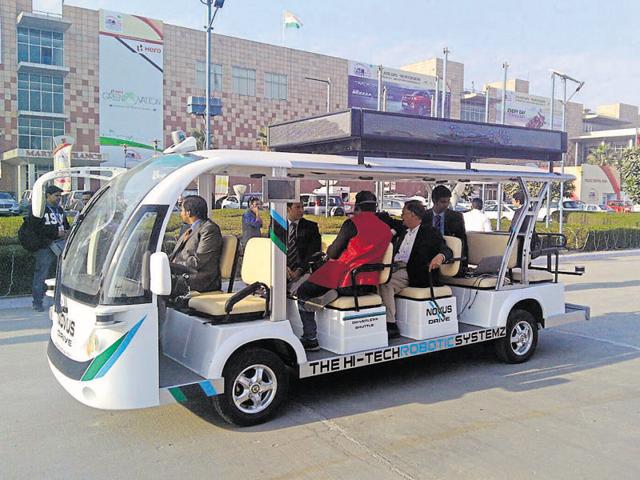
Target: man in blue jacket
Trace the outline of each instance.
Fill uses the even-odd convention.
[[[56,186],[50,185],[45,190],[46,198],[45,211],[41,219],[33,217],[33,232],[41,241],[41,247],[34,252],[35,258],[35,266],[32,285],[33,309],[40,312],[44,311],[43,300],[46,289],[45,280],[49,274],[52,265],[58,258],[68,234],[70,227],[64,211],[60,206],[62,190]]]

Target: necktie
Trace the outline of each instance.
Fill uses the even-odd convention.
[[[297,265],[297,228],[297,223],[290,223],[289,230],[287,250],[287,265],[291,268]]]
[[[441,216],[438,214],[434,214],[434,219],[433,224],[434,228],[441,232]]]

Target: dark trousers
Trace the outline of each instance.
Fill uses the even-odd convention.
[[[57,258],[49,246],[38,250],[34,253],[35,259],[35,265],[32,286],[33,306],[42,306],[43,300],[46,290],[45,280],[49,276],[52,266]]]
[[[304,305],[305,301],[319,297],[333,289],[318,285],[309,281],[305,281],[298,289],[296,295],[298,300],[298,304],[300,316],[303,326],[303,332],[302,339],[309,340],[315,340],[317,337],[317,325],[315,319],[315,312],[305,310]],[[363,285],[356,287],[358,295],[362,295],[376,292],[376,286]],[[338,296],[349,296],[354,294],[354,289],[351,287],[337,288]]]

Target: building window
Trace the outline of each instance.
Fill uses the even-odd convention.
[[[222,65],[218,64],[212,64],[211,73],[212,78],[212,82],[211,86],[213,91],[222,91],[222,78],[223,76]],[[196,87],[203,89],[206,89],[206,62],[200,61],[196,61]]]
[[[64,134],[64,120],[54,120],[26,117],[18,117],[18,147],[28,149],[49,150],[53,150],[53,143],[52,138]]]
[[[55,32],[22,27],[18,27],[18,62],[28,62],[41,64],[63,66],[63,34],[59,32]]]
[[[283,100],[287,100],[287,75],[283,74],[269,73],[265,73],[265,97],[270,99]]]
[[[20,73],[18,75],[18,109],[25,111],[53,113],[63,113],[63,80],[62,76]]]
[[[238,67],[232,67],[233,88],[233,92],[242,95],[255,96],[256,86],[256,74],[255,70]]]
[[[461,105],[461,120],[467,121],[484,122],[485,120],[485,106],[476,104],[467,103],[463,102]]]

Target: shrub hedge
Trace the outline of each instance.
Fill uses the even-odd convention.
[[[640,213],[619,214],[570,212],[566,216],[565,233],[569,250],[590,251],[640,248]],[[22,217],[0,217],[0,296],[27,294],[31,292],[31,282],[34,265],[33,255],[18,245],[17,232],[22,222]],[[212,218],[220,227],[223,234],[240,235],[242,210],[225,209],[212,211]],[[323,217],[307,216],[309,219],[318,222],[321,233],[337,233],[345,217]],[[180,215],[172,214],[167,231],[167,246],[175,241],[181,225]],[[262,211],[263,226],[262,233],[266,235],[269,222],[269,212]],[[547,231],[543,223],[537,222],[537,231]],[[558,226],[555,222],[549,230],[557,231]],[[502,228],[508,228],[504,223]]]

